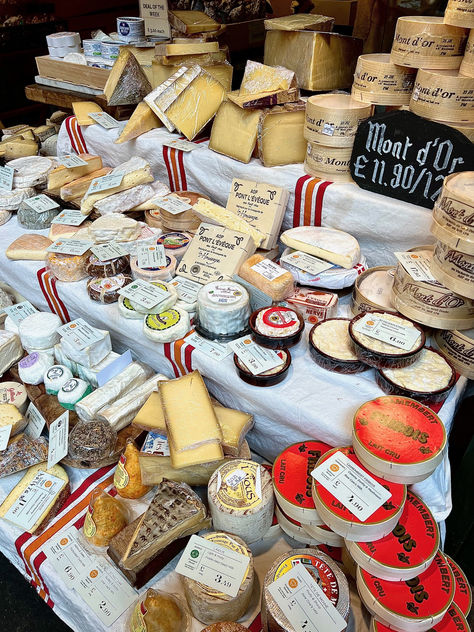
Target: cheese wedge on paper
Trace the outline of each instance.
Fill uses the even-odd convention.
[[[286,230],[280,237],[281,241],[286,245],[296,250],[300,250],[309,254],[345,268],[350,269],[360,261],[360,248],[356,239],[351,235],[345,232],[331,228],[310,226],[304,226]]]
[[[118,144],[134,139],[150,130],[163,126],[163,124],[145,101],[141,101],[137,106],[115,143]]]

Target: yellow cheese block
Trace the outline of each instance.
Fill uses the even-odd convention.
[[[323,32],[322,31],[328,32],[332,30],[335,18],[322,15],[316,15],[300,13],[269,19],[264,21],[265,30],[275,30],[292,31],[307,30]]]
[[[166,54],[168,56],[206,53],[217,52],[219,51],[219,42],[195,42],[190,38],[189,43],[183,44],[167,44],[165,48]]]
[[[122,48],[117,59],[114,64],[107,80],[104,90],[104,94],[107,100],[108,105],[123,105],[139,103],[151,90],[151,85],[137,60],[131,51],[126,48]]]
[[[15,405],[5,403],[0,405],[0,427],[11,426],[11,432],[10,436],[12,437],[23,430],[26,426],[28,422],[26,418],[23,416]],[[35,237],[36,235],[31,236]]]
[[[131,140],[151,130],[162,126],[162,123],[145,101],[138,104],[132,115],[119,136],[115,142],[118,144]]]
[[[193,207],[193,212],[203,219],[203,221],[211,221],[211,223],[215,223],[251,236],[257,248],[259,247],[265,238],[265,235],[260,231],[252,226],[246,221],[230,211],[201,197]]]
[[[307,143],[304,137],[305,111],[305,105],[302,101],[297,103],[289,103],[262,111],[258,126],[257,145],[259,158],[266,167],[304,162],[307,148]]]
[[[153,391],[145,403],[137,413],[132,423],[138,427],[153,431],[166,431],[166,424],[160,396],[158,392]]]
[[[279,301],[283,300],[292,294],[294,290],[294,283],[292,274],[277,264],[271,261],[260,254],[254,254],[244,262],[239,271],[239,276],[246,281],[250,283],[272,298],[273,301]],[[265,266],[268,266],[270,270],[276,277],[271,280],[261,273],[265,271]],[[280,272],[280,276],[275,275]]]
[[[39,147],[37,141],[20,138],[16,138],[13,140],[5,140],[0,143],[0,157],[3,157],[7,161],[23,157],[37,155]]]
[[[230,92],[232,85],[233,67],[225,60],[219,63],[213,61],[206,63],[199,63],[200,67],[223,85],[225,92]],[[172,65],[167,65],[157,60],[154,60],[153,65],[153,71],[152,86],[155,87],[167,80],[182,64]]]
[[[251,414],[236,410],[214,405],[214,411],[222,433],[222,445],[225,453],[238,457],[247,432],[253,427],[253,417]]]
[[[296,84],[294,72],[282,67],[271,67],[248,59],[239,92],[240,96],[265,93],[275,93],[283,90],[287,90],[292,86]]]
[[[181,33],[190,34],[207,32],[211,32],[219,29],[220,24],[210,17],[205,13],[201,11],[187,10],[175,10],[173,11],[169,11],[168,15],[169,21],[172,27]]]
[[[79,125],[87,126],[97,123],[90,117],[88,113],[103,112],[102,108],[96,103],[91,101],[80,101],[78,102],[73,102],[72,104],[73,112],[76,118]]]
[[[86,193],[93,179],[109,174],[112,168],[108,167],[103,167],[103,168],[93,171],[66,184],[61,187],[60,192],[60,197],[65,201],[72,201],[78,199],[80,200]]]
[[[234,103],[230,101],[224,101],[220,107],[213,123],[209,145],[210,149],[216,152],[230,157],[247,164],[251,158],[255,148],[257,136],[258,125],[260,117],[260,111],[251,109],[245,110]]]
[[[68,167],[61,165],[51,171],[48,175],[48,179],[47,184],[48,190],[53,191],[57,190],[69,183],[102,168],[102,161],[101,157],[87,154],[79,154],[79,157],[88,164],[75,167]]]

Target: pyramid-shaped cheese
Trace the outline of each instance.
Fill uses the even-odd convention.
[[[136,58],[129,50],[122,48],[107,80],[104,90],[108,105],[122,105],[139,103],[152,89],[150,84]]]

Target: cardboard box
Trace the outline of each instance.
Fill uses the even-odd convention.
[[[313,14],[317,14],[324,15],[335,18],[335,24],[350,26],[354,25],[357,8],[357,0],[313,0],[314,9],[310,12]]]

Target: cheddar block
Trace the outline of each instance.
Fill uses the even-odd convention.
[[[68,167],[61,165],[52,170],[48,175],[47,185],[48,191],[54,191],[59,190],[65,185],[95,171],[102,169],[102,161],[101,157],[87,154],[79,154],[79,157],[88,164],[75,167]]]
[[[181,33],[190,34],[208,32],[218,30],[221,25],[202,11],[180,10],[175,10],[173,11],[169,11],[168,15],[169,21],[171,26]]]
[[[60,197],[65,201],[72,201],[78,198],[81,199],[87,191],[92,181],[96,178],[106,175],[112,171],[112,167],[103,167],[76,179],[62,186],[60,190]]]
[[[262,254],[254,254],[244,262],[239,271],[239,276],[246,281],[250,283],[272,298],[273,301],[280,301],[291,295],[294,290],[294,284],[292,274],[277,264],[261,255]]]
[[[259,158],[266,167],[304,162],[307,148],[307,142],[304,137],[305,113],[305,103],[301,101],[296,103],[289,103],[264,110],[259,119],[257,134],[257,148]]]
[[[287,90],[291,87],[297,87],[295,76],[294,72],[284,67],[272,67],[248,59],[239,92],[240,96],[264,93],[272,93]]]
[[[145,101],[138,104],[132,115],[119,136],[114,143],[119,144],[131,140],[151,130],[162,126],[163,124]]]
[[[201,68],[222,84],[226,92],[230,92],[232,87],[233,67],[225,59],[221,62],[208,61],[207,63],[199,62]],[[154,60],[153,65],[153,77],[152,84],[154,88],[167,80],[183,63],[172,65],[163,63],[158,60]],[[186,62],[188,66],[198,62]]]
[[[244,163],[249,163],[255,148],[260,115],[260,111],[251,109],[245,110],[234,103],[230,101],[224,101],[220,106],[213,123],[209,144],[209,148],[216,152],[230,157]]]
[[[275,18],[268,19],[264,21],[265,30],[274,30],[291,31],[308,30],[322,32],[328,32],[332,31],[335,18],[316,14],[310,14],[298,13],[294,14]]]
[[[259,247],[265,238],[264,234],[234,213],[201,197],[193,207],[193,212],[199,216],[204,221],[215,223],[251,236],[257,248]]]
[[[87,126],[97,123],[90,117],[88,113],[103,112],[102,108],[96,103],[91,101],[81,101],[77,102],[72,103],[73,112],[76,118],[79,125]]]
[[[151,392],[151,394],[145,403],[140,409],[133,420],[133,425],[144,429],[153,431],[155,430],[166,431],[166,424],[163,409],[159,392]]]
[[[28,421],[13,403],[2,403],[0,406],[0,428],[7,426],[11,426],[10,436],[12,437],[22,431],[27,425]]]
[[[113,66],[104,88],[104,94],[107,100],[108,105],[123,105],[139,103],[152,89],[150,84],[137,60],[131,51],[125,48],[121,48],[119,55]]]
[[[200,54],[214,52],[219,52],[219,42],[195,42],[190,38],[189,43],[181,44],[167,44],[165,47],[166,55],[168,56],[192,54]]]
[[[235,456],[239,456],[244,442],[245,436],[253,426],[254,422],[251,414],[236,410],[214,405],[214,411],[222,433],[222,446],[225,454]]]

